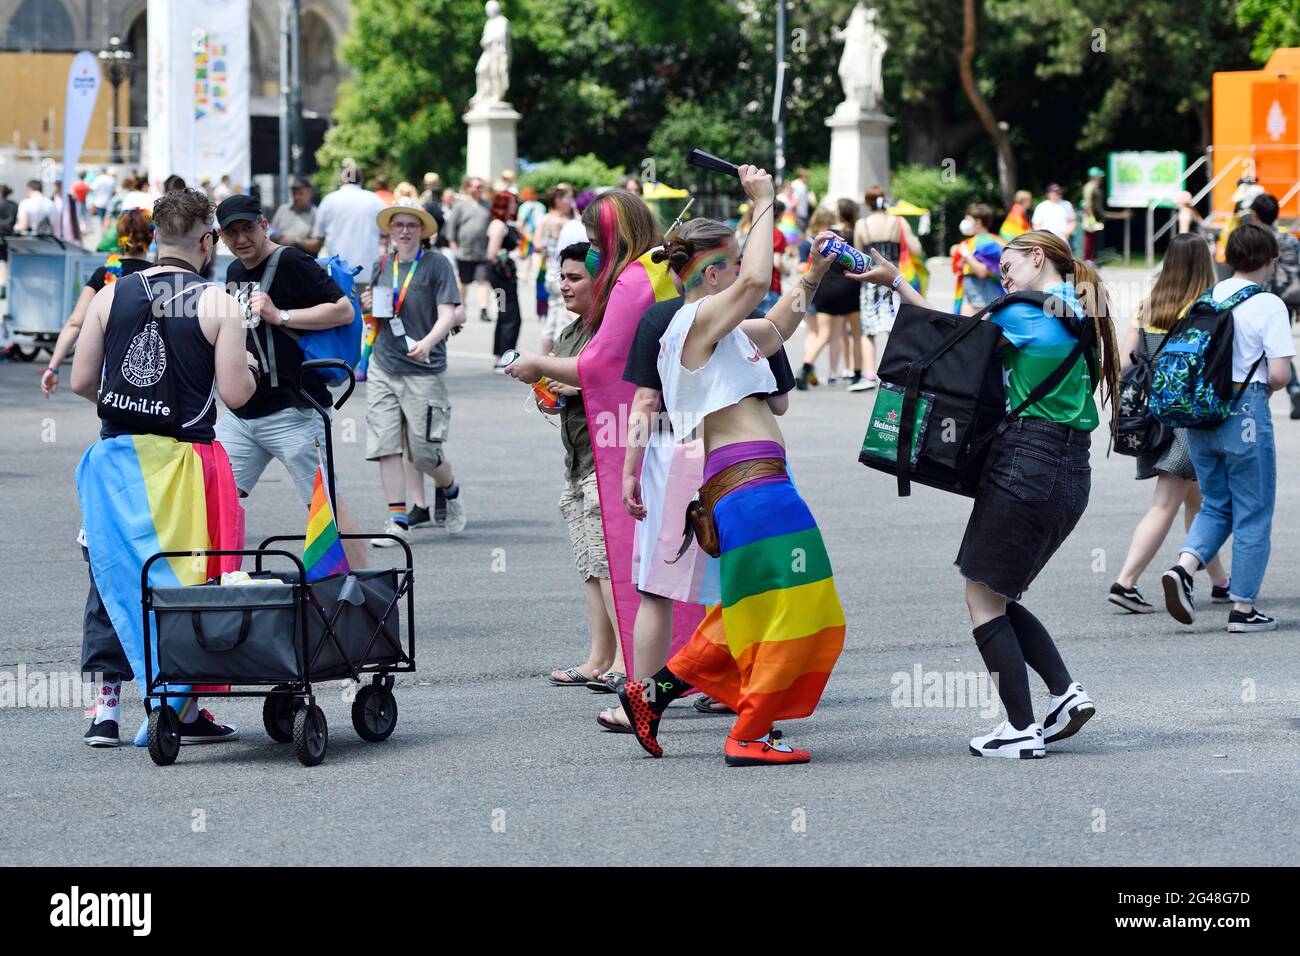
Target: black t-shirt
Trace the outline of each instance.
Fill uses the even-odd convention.
[[[657,367],[661,339],[675,314],[685,303],[684,296],[651,305],[645,312],[638,325],[623,376],[625,380],[637,385],[662,391],[662,384]],[[777,352],[767,358],[776,381],[777,389],[771,394],[778,395],[786,394],[795,388],[795,379],[787,356],[783,347]],[[762,312],[756,310],[749,315],[748,319],[760,319],[764,317]]]
[[[152,267],[153,263],[143,259],[127,258],[120,259],[121,277],[129,275]],[[99,292],[106,286],[107,266],[101,266],[95,270],[87,280],[85,285]]]
[[[268,369],[263,367],[254,396],[233,414],[245,419],[260,418],[293,406],[304,407],[305,403],[297,396],[295,389],[304,356],[297,342],[278,328],[264,321],[248,332],[246,348],[261,359],[254,335],[260,341],[261,351],[266,352],[268,336],[273,344],[279,387],[272,389]],[[338,301],[345,294],[312,256],[295,247],[284,246],[269,292],[272,301],[279,310],[303,309]],[[250,270],[237,260],[228,267],[227,282],[236,284],[259,283],[265,269],[266,259]],[[306,390],[321,406],[330,403],[329,391],[316,375],[309,373],[305,379]]]

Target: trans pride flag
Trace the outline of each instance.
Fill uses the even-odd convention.
[[[640,600],[633,577],[635,522],[622,505],[622,470],[627,442],[627,418],[636,387],[622,377],[640,318],[649,306],[678,296],[665,263],[653,263],[649,251],[626,267],[615,280],[599,329],[578,358],[578,372],[591,435],[603,527],[619,635],[629,673],[633,673],[632,627]],[[702,618],[703,606],[677,603],[673,608],[673,651],[683,646]]]
[[[303,558],[307,581],[315,581],[334,574],[347,573],[351,570],[342,546],[327,488],[323,465],[318,465],[310,507]]]
[[[972,253],[974,257],[996,277],[999,273],[1000,257],[1005,244],[1001,238],[990,233],[985,233],[966,238],[959,245]],[[956,279],[953,313],[960,313],[964,297],[964,280],[966,275],[972,274],[963,254],[959,251],[952,256],[952,266]]]
[[[76,480],[93,575],[105,607],[142,691],[146,682],[141,605],[141,576],[146,559],[163,551],[240,550],[244,543],[244,515],[227,454],[217,441],[205,446],[156,435],[124,435],[97,441],[87,450],[77,469]],[[241,557],[185,556],[156,561],[149,572],[151,587],[194,586],[240,566]],[[156,629],[151,628],[153,659],[156,663]],[[182,700],[173,704],[180,714]]]

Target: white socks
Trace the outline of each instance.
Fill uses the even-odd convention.
[[[102,680],[98,688],[95,711],[94,722],[98,723],[108,720],[115,722],[120,722],[120,696],[122,683],[120,679],[114,682]]]

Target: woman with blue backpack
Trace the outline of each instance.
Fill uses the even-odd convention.
[[[1191,624],[1195,619],[1193,576],[1232,536],[1229,633],[1274,630],[1277,622],[1254,607],[1268,563],[1276,488],[1276,458],[1269,395],[1288,385],[1295,350],[1287,307],[1279,297],[1265,290],[1280,248],[1271,230],[1251,221],[1235,228],[1226,246],[1226,257],[1233,274],[1207,290],[1175,328],[1154,363],[1151,409],[1165,425],[1187,427],[1190,454],[1204,501],[1182,546],[1179,561],[1162,578],[1168,612],[1180,623]]]
[[[1128,380],[1130,375],[1149,372],[1150,362],[1160,351],[1169,333],[1201,294],[1214,283],[1214,267],[1209,247],[1197,233],[1183,233],[1170,239],[1160,274],[1149,296],[1141,303],[1135,320],[1120,346],[1121,366],[1120,399],[1122,414],[1142,415],[1146,392],[1143,379]],[[1135,529],[1125,560],[1106,600],[1132,613],[1152,613],[1157,609],[1139,592],[1137,581],[1164,542],[1181,508],[1188,528],[1202,504],[1190,455],[1186,429],[1162,429],[1164,441],[1135,455],[1138,480],[1157,478],[1151,506]],[[1214,603],[1228,603],[1228,576],[1217,556],[1208,563]],[[1115,450],[1123,453],[1125,437],[1122,429]]]
[[[1097,378],[1105,383],[1101,397],[1115,408],[1118,359],[1107,294],[1095,270],[1074,258],[1064,240],[1045,230],[1029,230],[1010,241],[999,259],[999,277],[1006,293],[1045,293],[1040,302],[995,300],[985,316],[1002,329],[1001,363],[1008,411],[1020,411],[996,430],[956,563],[961,572],[976,645],[989,672],[995,676],[1007,719],[992,731],[970,740],[972,755],[1023,758],[1045,757],[1046,746],[1074,735],[1095,713],[1095,704],[1081,684],[1074,680],[1047,629],[1019,600],[1071,532],[1086,509],[1091,485],[1090,440],[1101,419],[1093,395]],[[905,303],[932,308],[900,275],[897,268],[873,249],[874,267],[861,278],[898,291]],[[1036,722],[1026,666],[1038,673],[1050,693],[1042,724]]]

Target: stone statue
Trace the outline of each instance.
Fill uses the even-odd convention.
[[[504,102],[509,83],[509,70],[512,56],[509,20],[502,14],[500,4],[495,0],[489,0],[485,6],[486,20],[480,42],[483,51],[476,66],[477,89],[470,106],[488,106]]]
[[[875,25],[876,10],[865,8],[860,2],[854,8],[844,29],[833,28],[833,38],[845,42],[837,73],[844,89],[846,106],[860,110],[878,111],[883,90],[882,63],[887,44],[884,35]]]

